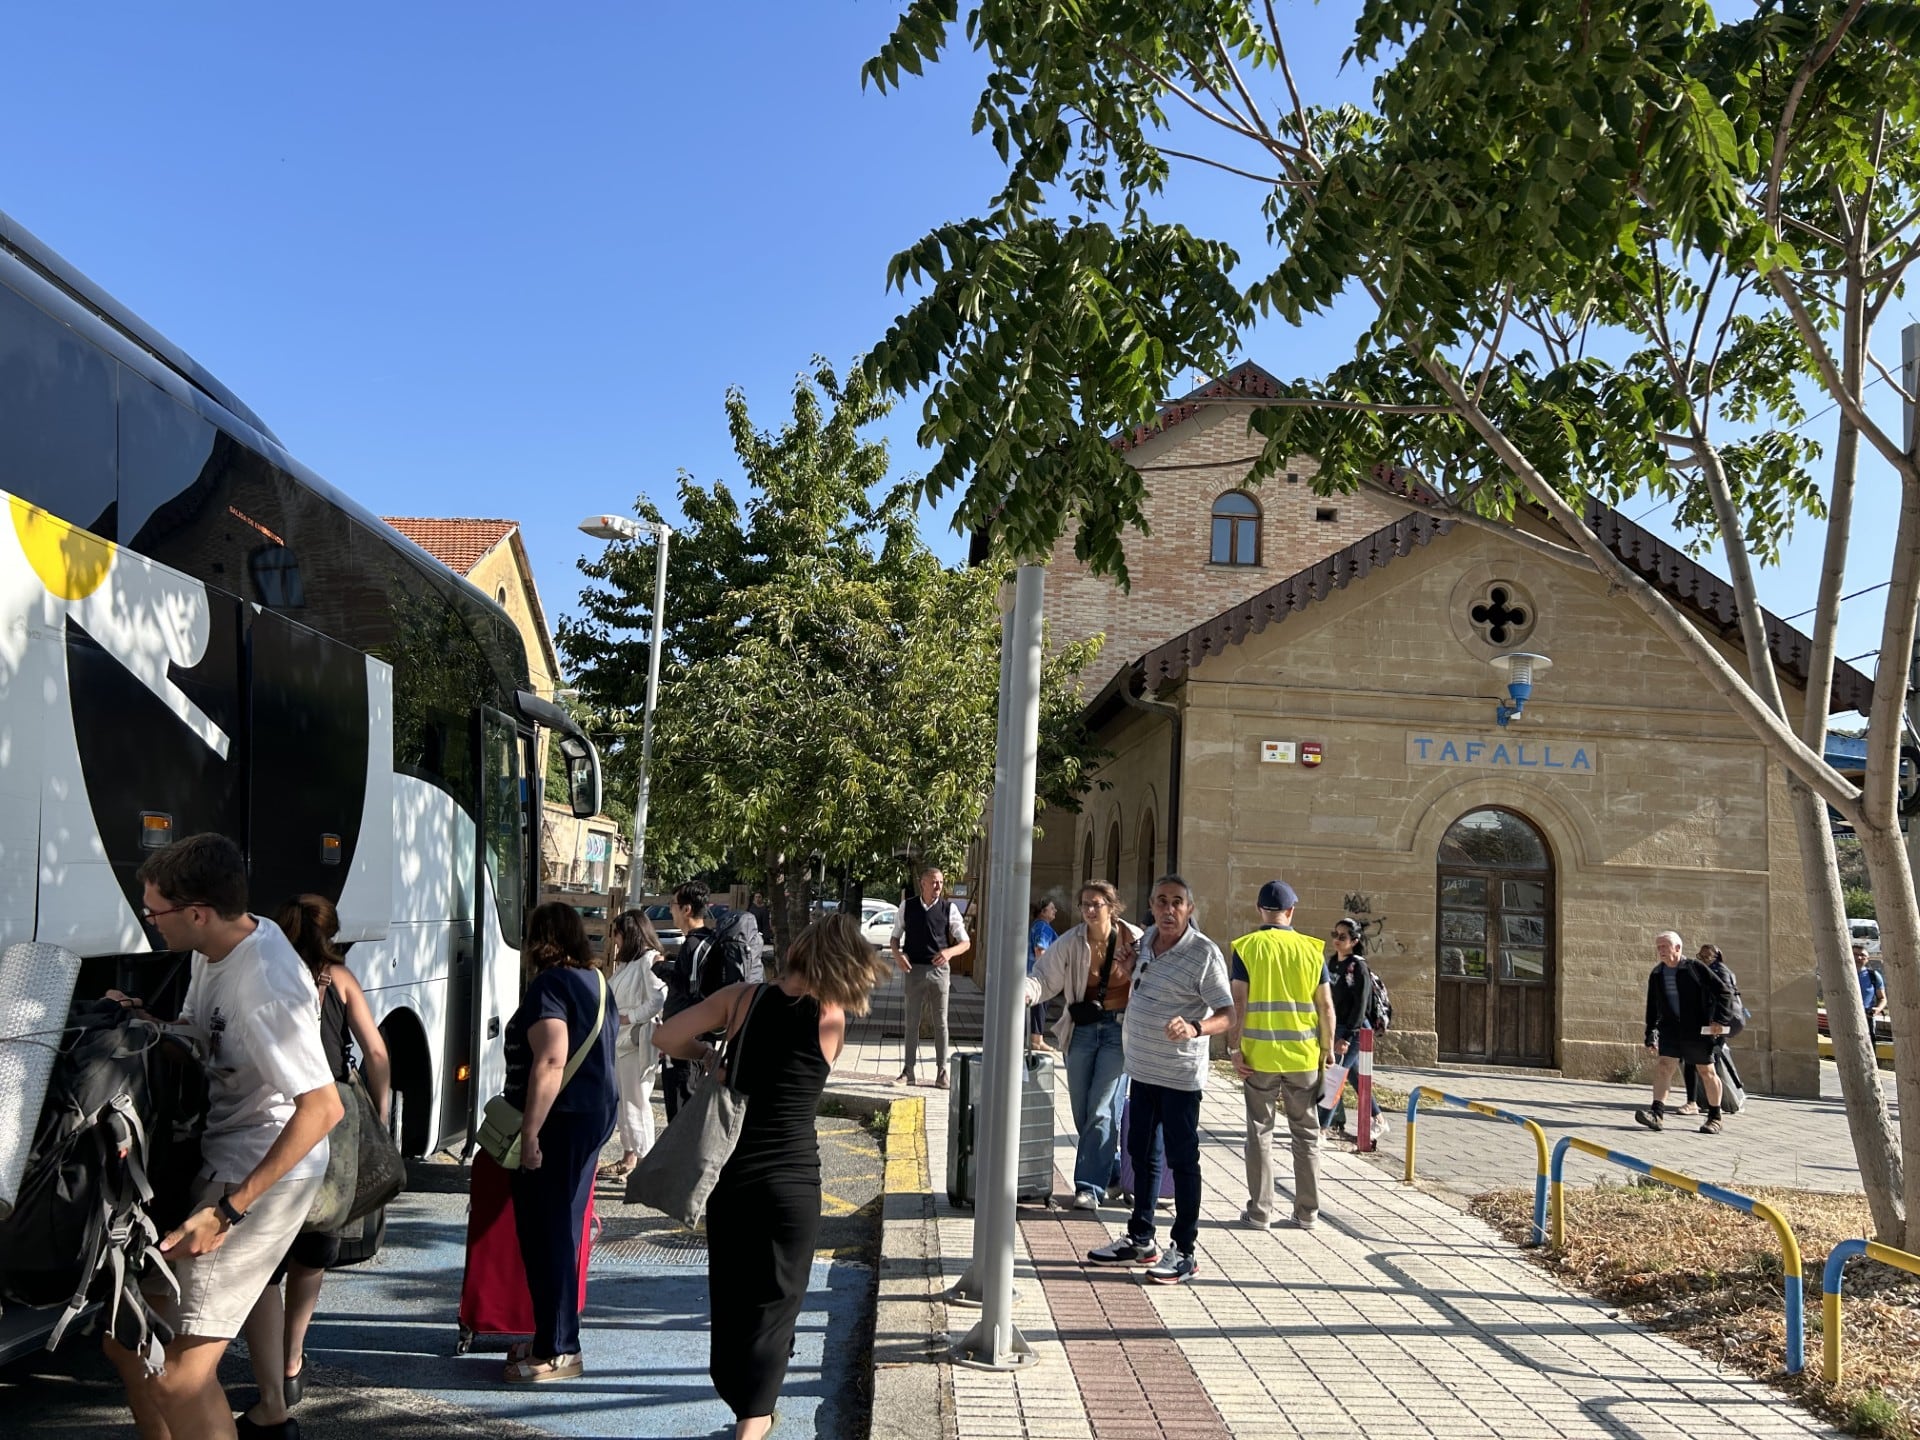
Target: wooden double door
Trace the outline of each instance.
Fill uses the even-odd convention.
[[[1554,871],[1550,852],[1541,833],[1517,812],[1490,808],[1466,814],[1450,828],[1442,842],[1437,865],[1436,1029],[1441,1060],[1545,1067],[1553,1065],[1556,1005]]]

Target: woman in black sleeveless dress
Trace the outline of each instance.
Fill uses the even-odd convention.
[[[736,1414],[736,1440],[758,1440],[767,1433],[792,1351],[795,1323],[808,1286],[821,1209],[820,1174],[814,1116],[833,1061],[844,1043],[846,1014],[865,1014],[872,989],[887,975],[885,962],[864,939],[852,917],[835,913],[815,923],[794,941],[777,984],[730,986],[662,1024],[655,1037],[660,1050],[680,1058],[711,1061],[715,1049],[703,1037],[725,1025],[738,1057],[733,1084],[749,1098],[739,1141],[710,1198],[706,1218],[709,1261],[710,1373],[718,1394]]]

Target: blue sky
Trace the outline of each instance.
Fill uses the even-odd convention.
[[[860,88],[858,73],[896,14],[884,0],[740,3],[714,10],[637,3],[532,7],[343,1],[320,9],[229,4],[36,6],[15,11],[0,64],[0,206],[196,357],[245,399],[306,463],[380,513],[500,515],[521,521],[549,612],[573,608],[581,517],[648,494],[668,504],[679,469],[707,481],[735,474],[721,406],[728,385],[742,386],[763,425],[782,419],[793,378],[819,352],[842,366],[878,338],[901,304],[883,288],[886,260],[938,221],[975,212],[999,178],[992,151],[967,131],[979,70],[968,56],[886,97]],[[1297,71],[1317,99],[1354,97],[1360,78],[1336,75],[1346,7],[1289,5]],[[1248,354],[1282,376],[1314,372],[1349,353],[1359,315],[1261,331]],[[1259,240],[1239,181],[1182,175],[1162,210],[1251,250]],[[1885,576],[1894,509],[1891,476],[1869,458],[1850,589]],[[1812,604],[1820,528],[1812,526],[1787,565],[1764,579],[1767,602],[1785,614]],[[1846,607],[1841,655],[1878,644],[1878,592]],[[898,470],[921,469],[909,408],[888,424]],[[951,560],[965,551],[936,513],[928,537]],[[1884,420],[1900,420],[1881,386]]]

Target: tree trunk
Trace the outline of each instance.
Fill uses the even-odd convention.
[[[1787,770],[1816,968],[1822,990],[1849,1129],[1878,1238],[1897,1245],[1905,1227],[1900,1140],[1887,1109],[1868,1023],[1860,1006],[1847,1003],[1857,992],[1843,898],[1827,805],[1802,778]],[[1836,453],[1834,496],[1801,731],[1803,743],[1824,750],[1840,584],[1843,576],[1858,445],[1843,444]],[[1782,719],[1789,719],[1777,678],[1740,521],[1718,452],[1699,435],[1699,457],[1716,513],[1755,691]]]
[[[778,850],[769,850],[765,857],[766,891],[771,932],[764,938],[774,949],[776,955],[783,955],[795,932],[785,928],[787,907],[786,893],[788,880],[785,853]]]
[[[1789,774],[1788,781],[1801,853],[1817,972],[1824,997],[1847,1123],[1878,1240],[1904,1249],[1905,1216],[1915,1213],[1909,1197],[1903,1205],[1903,1167],[1900,1141],[1888,1109],[1864,1008],[1859,999],[1827,806],[1801,780]]]
[[[1920,1148],[1920,1064],[1915,1064],[1914,1045],[1920,1034],[1920,984],[1916,984],[1916,957],[1920,957],[1920,905],[1916,904],[1913,876],[1901,835],[1896,827],[1856,826],[1874,892],[1882,946],[1881,955],[1894,1040],[1896,1089],[1900,1105],[1903,1155],[1910,1160]],[[1903,1248],[1912,1251],[1920,1241],[1920,1164],[1905,1165],[1903,1191],[1907,1224]],[[1829,996],[1829,1024],[1835,1009]],[[1899,673],[1886,665],[1882,673]],[[1856,1003],[1847,1008],[1860,1013]]]

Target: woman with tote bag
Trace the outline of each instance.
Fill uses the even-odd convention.
[[[505,1033],[506,1085],[503,1099],[521,1114],[517,1166],[510,1171],[513,1221],[532,1305],[532,1341],[510,1349],[503,1377],[508,1383],[535,1383],[576,1378],[585,1373],[579,1335],[587,1216],[599,1152],[614,1128],[616,1015],[609,1013],[607,984],[596,968],[580,916],[571,905],[551,901],[536,908],[528,920],[525,954],[535,973]]]
[[[735,1440],[758,1440],[768,1432],[793,1346],[794,1329],[809,1278],[820,1218],[821,1194],[815,1115],[831,1066],[844,1044],[847,1015],[865,1015],[873,988],[890,973],[886,960],[865,941],[855,918],[838,912],[813,923],[793,942],[778,983],[730,985],[659,1025],[653,1038],[665,1055],[711,1065],[719,1051],[703,1037],[726,1027],[729,1074],[709,1077],[708,1084],[726,1084],[746,1099],[732,1150],[706,1203],[710,1318],[710,1377],[736,1417]],[[704,1106],[681,1110],[681,1119],[698,1121]]]

